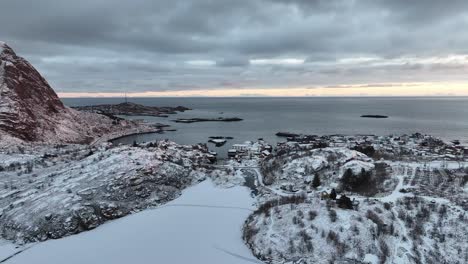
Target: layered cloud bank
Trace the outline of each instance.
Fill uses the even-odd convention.
[[[195,96],[199,95],[224,96],[261,95],[269,96],[338,95],[466,95],[468,88],[468,35],[463,33],[468,24],[468,2],[456,0],[448,4],[441,1],[360,1],[244,0],[159,1],[141,0],[123,3],[108,0],[69,2],[46,0],[39,2],[30,0],[4,2],[0,11],[0,22],[2,26],[2,38],[17,48],[17,52],[32,61],[62,96],[110,94],[134,92],[136,96],[144,95],[165,96]]]

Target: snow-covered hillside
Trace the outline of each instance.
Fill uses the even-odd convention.
[[[300,150],[295,150],[287,152],[279,152],[272,156],[260,162],[260,164],[265,183],[274,187],[285,185],[291,186],[291,189],[302,189],[311,187],[304,183],[310,183],[313,177],[318,174],[321,180],[323,186],[334,188],[339,187],[341,178],[346,170],[350,169],[357,174],[363,170],[372,172],[375,168],[374,161],[363,153],[345,148],[320,148],[322,149]]]
[[[334,202],[322,200],[316,197],[297,204],[291,203],[275,206],[266,210],[258,211],[250,216],[246,222],[244,229],[244,237],[256,256],[268,263],[280,263],[290,261],[304,261],[299,263],[329,263],[361,261],[367,263],[466,263],[468,251],[465,246],[466,240],[468,218],[460,208],[450,206],[445,203],[433,203],[423,198],[405,197],[389,203],[385,203],[378,200],[362,200],[356,210],[337,208]]]
[[[244,239],[256,257],[268,263],[450,263],[466,263],[468,259],[466,244],[468,216],[465,211],[468,206],[467,193],[464,187],[467,183],[467,163],[462,161],[435,160],[428,162],[386,160],[382,158],[376,161],[359,152],[345,148],[310,148],[306,145],[290,144],[265,160],[257,159],[260,170],[250,161],[241,161],[239,168],[251,167],[251,171],[257,174],[259,183],[259,207],[246,221],[244,227]],[[313,178],[320,179],[314,187]],[[336,191],[336,199],[331,195]]]
[[[39,263],[55,264],[108,263],[118,264],[141,263],[169,263],[173,264],[206,263],[240,264],[259,263],[244,244],[241,238],[241,229],[243,221],[251,213],[253,200],[246,188],[238,186],[230,189],[224,189],[216,188],[209,180],[186,189],[179,198],[155,209],[149,209],[123,218],[108,222],[91,231],[57,240],[51,240],[36,244],[10,259],[5,263],[12,264]],[[16,249],[10,245],[0,245],[0,260],[7,255],[25,249],[22,247]]]
[[[180,146],[174,143],[163,141],[139,147],[122,146],[116,147],[101,146],[98,150],[85,146],[74,146],[50,148],[40,151],[10,154],[0,163],[2,182],[0,193],[0,232],[4,238],[20,242],[44,240],[51,238],[58,238],[94,228],[108,220],[121,217],[130,213],[167,202],[179,196],[182,189],[204,178],[205,172],[201,165],[207,163],[207,149],[203,146]]]

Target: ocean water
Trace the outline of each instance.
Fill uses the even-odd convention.
[[[192,108],[193,110],[171,116],[167,118],[157,117],[129,117],[133,118],[168,124],[178,131],[161,134],[151,134],[132,136],[120,139],[116,143],[146,142],[151,140],[170,139],[182,144],[206,143],[210,136],[233,136],[234,140],[229,140],[225,146],[218,148],[209,143],[211,149],[224,154],[232,144],[262,138],[273,144],[284,139],[276,137],[275,133],[281,131],[298,133],[322,135],[327,134],[368,134],[383,135],[419,132],[439,137],[446,140],[460,139],[463,143],[468,143],[468,97],[375,97],[319,98],[315,97],[299,98],[249,98],[130,98],[129,101],[140,104],[156,106],[175,106],[180,105]],[[63,98],[64,103],[70,106],[115,103],[123,102],[122,98]],[[171,122],[177,118],[206,117],[239,117],[245,120],[238,122],[206,122],[186,124]],[[371,114],[388,115],[389,119],[380,119],[360,118],[364,114]]]

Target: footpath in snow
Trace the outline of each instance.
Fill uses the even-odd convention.
[[[211,181],[207,180],[184,191],[182,196],[166,205],[155,209],[151,209],[116,220],[107,223],[93,230],[61,239],[39,243],[6,261],[5,263],[14,264],[46,263],[50,264],[113,263],[167,263],[176,264],[199,263],[222,263],[226,264],[259,263],[244,244],[241,237],[242,224],[251,212],[253,201],[247,188],[238,186],[228,189],[222,189],[215,187]]]

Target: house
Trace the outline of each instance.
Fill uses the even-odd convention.
[[[236,144],[232,145],[232,148],[237,151],[242,152],[247,151],[249,147],[247,144]]]
[[[468,148],[464,148],[463,151],[464,155],[468,155]]]
[[[237,154],[237,150],[235,149],[229,149],[228,152],[228,157],[235,157]]]

